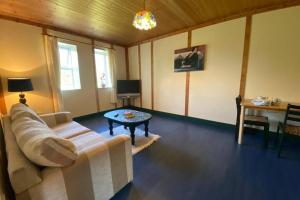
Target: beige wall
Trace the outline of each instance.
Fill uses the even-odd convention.
[[[77,47],[79,66],[81,89],[75,90],[68,90],[62,92],[64,107],[65,110],[71,111],[73,116],[80,116],[89,114],[97,112],[96,93],[95,77],[94,73],[93,54],[92,47],[90,44],[86,44],[82,42],[77,42],[63,39],[59,39],[59,41],[67,43],[76,45]],[[72,35],[64,34],[63,37],[72,39]],[[81,38],[77,38],[77,41],[83,41],[87,39]]]
[[[235,20],[192,31],[192,45],[196,45],[207,44],[207,57],[205,65],[205,71],[191,72],[190,85],[189,116],[210,120],[234,124],[236,113],[234,99],[239,94],[239,86],[244,39],[245,19],[241,19]],[[153,54],[154,61],[153,65],[154,69],[154,109],[165,112],[184,115],[185,97],[185,84],[186,72],[174,72],[174,50],[187,47],[187,41],[188,37],[187,33],[184,33],[154,41]],[[147,108],[151,108],[151,48],[150,43],[141,45],[142,75],[143,90],[143,102],[147,102]],[[134,58],[137,63],[136,55],[132,55],[132,50],[128,60],[132,63]],[[136,71],[136,67],[130,71]],[[228,39],[228,35],[233,36]],[[133,48],[137,49],[137,45]],[[230,47],[230,52],[227,48]]]
[[[140,45],[140,49],[141,55],[140,54],[141,60],[141,74],[142,94],[142,107],[144,108],[151,109],[151,43],[147,43]]]
[[[300,102],[300,66],[300,59],[299,55],[300,49],[300,27],[299,23],[300,13],[300,6],[298,6],[255,15],[253,17],[252,32],[250,44],[250,50],[248,72],[246,86],[246,98],[252,98],[260,95],[272,97],[278,97],[285,101]],[[198,72],[191,72],[190,83],[189,110],[189,116],[215,121],[233,124],[235,123],[236,111],[234,98],[238,95],[239,89],[243,50],[244,45],[245,23],[245,18],[238,19],[198,29],[192,31],[192,45],[207,44],[207,53],[205,70]],[[173,62],[174,50],[187,47],[187,33],[183,33],[154,41],[154,109],[160,111],[184,115],[185,81],[185,73],[177,73],[173,72]],[[143,69],[149,70],[147,57],[151,57],[151,53],[147,47],[148,44],[141,45],[142,65],[141,64],[143,88],[147,86],[146,93],[148,95],[143,95],[143,102],[151,102],[151,94],[149,97],[149,90],[151,90],[151,81],[149,85],[149,75],[143,73]],[[137,45],[130,48],[129,62],[131,74],[137,74]],[[282,121],[283,114],[270,112],[265,114],[269,115],[271,122]],[[276,123],[272,123],[272,129],[274,132]]]
[[[25,92],[28,105],[38,112],[43,113],[51,112],[53,107],[47,79],[47,71],[43,40],[42,33],[42,29],[37,27],[5,20],[0,20],[0,75],[2,78],[5,100],[8,112],[9,112],[11,105],[18,102],[18,93],[7,92],[7,78],[12,77],[27,77],[32,79],[34,91],[29,92]]]
[[[246,97],[255,97],[260,95],[264,96],[281,98],[283,100],[300,102],[300,58],[299,54],[300,50],[300,25],[299,21],[300,17],[300,6],[296,7],[255,15],[253,20],[249,60],[249,65],[247,77],[246,92]]]
[[[174,50],[187,47],[187,41],[188,33],[183,33],[174,36],[155,41],[153,44],[153,51],[154,85],[154,109],[160,111],[178,114],[184,114],[185,85],[185,73],[175,73],[173,68],[174,64]]]
[[[118,46],[114,46],[114,48],[116,51],[116,69],[117,67],[116,78],[118,80],[126,80],[126,63],[125,48],[123,47]],[[118,99],[118,105],[116,106],[121,107],[122,105],[122,100],[120,99]]]
[[[116,75],[116,79],[118,80],[122,80],[126,79],[126,72],[125,53],[125,48],[118,46],[117,47],[116,45],[112,47],[115,49],[116,61],[116,70],[117,68]],[[111,103],[111,99],[112,89],[110,88],[98,88],[98,92],[99,104],[100,111],[103,111],[113,109],[115,108],[115,105]],[[110,44],[105,43],[101,42],[95,42],[95,45],[98,47],[105,47],[109,48],[111,47]],[[122,106],[122,102],[119,98],[117,105],[117,107],[121,107]]]
[[[18,101],[18,93],[7,93],[7,77],[28,77],[32,79],[34,91],[26,93],[29,106],[39,113],[47,113],[53,111],[53,107],[50,90],[47,77],[47,68],[44,49],[42,29],[39,27],[4,20],[0,20],[0,74],[2,79],[6,104],[8,111],[12,104]],[[91,39],[49,30],[48,33],[66,39],[61,39],[61,41],[77,45],[80,69],[81,90],[63,91],[63,98],[65,106],[65,110],[71,111],[74,116],[81,116],[97,112],[96,91],[92,47],[92,43]],[[117,74],[117,78],[121,79],[125,79],[126,75],[125,58],[125,50],[123,47],[115,46],[116,52]],[[100,102],[100,106],[101,111],[114,108],[114,105],[110,103],[110,89],[98,90]],[[110,44],[96,41],[95,44],[102,47],[110,47]]]
[[[138,50],[138,46],[136,46],[128,48],[129,67],[129,76],[130,80],[138,80],[140,79],[139,68],[139,61]],[[135,98],[132,103],[132,104],[136,106],[140,106],[140,98]]]
[[[239,19],[230,21],[210,26],[192,31],[192,46],[206,44],[207,46],[205,67],[205,71],[191,72],[190,85],[189,112],[189,116],[216,121],[232,124],[235,124],[236,112],[234,99],[239,93],[239,88],[243,50],[245,27],[245,18],[241,18]]]
[[[300,58],[299,54],[300,50],[300,26],[299,22],[300,16],[300,6],[291,8],[259,14],[254,16],[253,19],[251,41],[246,87],[246,98],[253,98],[257,96],[265,96],[279,98],[285,101],[294,102],[300,102]],[[272,123],[272,130],[275,130],[278,121],[282,121],[284,117],[284,113],[269,112],[267,113],[263,113],[268,115],[269,119]]]

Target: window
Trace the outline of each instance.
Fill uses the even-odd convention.
[[[105,50],[99,49],[95,49],[95,60],[96,68],[97,84],[98,88],[108,88],[112,87],[110,74],[109,65],[108,52]]]
[[[78,59],[77,49],[76,45],[68,44],[60,42],[58,42],[59,53],[60,67],[60,73],[61,79],[60,77],[61,90],[70,90],[81,89]]]

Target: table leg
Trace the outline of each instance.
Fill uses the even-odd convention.
[[[109,125],[110,135],[113,135],[113,121],[112,120],[108,120]]]
[[[135,133],[135,127],[134,126],[130,126],[129,128],[130,130],[131,136],[130,134],[131,138],[131,141],[132,145],[135,145],[135,136],[134,131]]]
[[[127,127],[128,126],[124,125],[124,129],[127,129]]]
[[[241,107],[240,120],[239,135],[238,140],[238,144],[242,144],[243,140],[243,136],[244,132],[243,131],[244,127],[244,123],[245,109],[243,105]]]
[[[147,121],[144,123],[145,127],[145,137],[148,137],[148,129],[149,121]]]

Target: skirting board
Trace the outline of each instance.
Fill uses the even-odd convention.
[[[147,112],[151,114],[155,114],[157,115],[169,117],[173,119],[176,119],[190,121],[195,123],[211,125],[215,126],[231,128],[235,128],[235,125],[219,122],[208,120],[198,118],[187,116],[170,113],[159,111],[148,109],[132,106],[128,106],[124,107],[116,108],[118,109],[133,109],[135,110]],[[112,110],[103,111],[82,116],[76,117],[74,119],[75,121],[79,119],[85,119],[97,116],[103,116],[105,113],[117,109],[110,109]]]
[[[127,106],[118,108],[117,109],[132,109],[140,111],[148,112],[148,113],[157,115],[162,116],[168,117],[174,119],[180,120],[184,120],[188,122],[192,122],[198,124],[215,126],[216,127],[229,128],[234,130],[235,129],[235,125],[225,123],[209,120],[198,118],[187,116],[170,113],[154,110],[143,108],[132,106]],[[78,119],[86,119],[91,118],[97,116],[103,116],[105,113],[116,109],[111,109],[113,110],[108,110],[90,114],[74,118],[75,122]],[[277,134],[274,132],[270,132],[272,131],[268,132],[273,135],[273,134]],[[264,131],[260,130],[258,131],[264,133],[262,132]],[[253,129],[251,128],[245,128],[248,129]]]

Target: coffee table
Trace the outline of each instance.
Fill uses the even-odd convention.
[[[135,145],[135,128],[139,125],[144,124],[145,128],[145,136],[148,137],[148,128],[149,122],[152,117],[152,115],[148,113],[138,111],[129,109],[120,109],[116,110],[105,113],[104,117],[108,120],[109,125],[110,135],[113,135],[113,123],[116,123],[124,126],[125,129],[129,128],[130,132],[131,140],[132,145]],[[132,112],[134,116],[133,118],[126,118],[124,114],[126,112]]]

